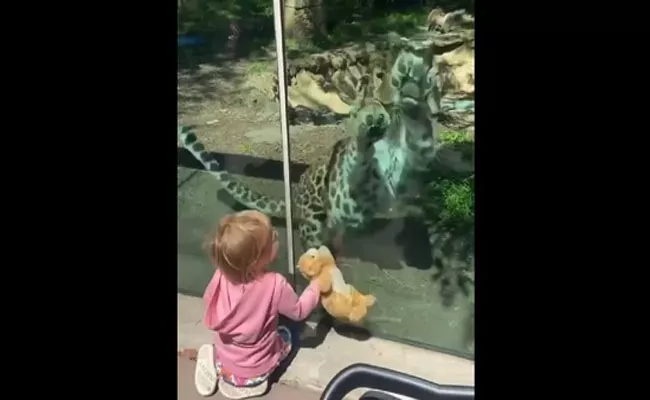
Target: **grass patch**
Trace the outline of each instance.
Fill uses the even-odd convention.
[[[449,231],[462,231],[473,230],[475,213],[474,175],[468,176],[453,176],[449,174],[441,174],[428,184],[425,191],[427,197],[426,212],[437,225],[444,227]]]
[[[441,145],[449,149],[460,153],[463,161],[472,162],[474,158],[474,137],[469,135],[465,132],[453,131],[445,131],[440,134],[440,139]]]
[[[435,169],[435,176],[426,186],[425,193],[428,200],[425,209],[428,215],[439,225],[450,231],[473,231],[475,214],[474,173],[462,173],[441,166]],[[450,131],[441,132],[440,138],[443,146],[449,146],[453,149],[462,152],[463,157],[473,157],[474,145],[474,140],[464,132]]]
[[[247,72],[249,74],[256,75],[265,73],[270,72],[275,72],[275,68],[277,64],[276,64],[274,60],[257,60],[255,61],[251,61],[246,64]]]
[[[443,131],[440,135],[441,142],[447,144],[456,144],[469,143],[474,144],[474,139],[465,132],[453,131]]]
[[[450,220],[469,221],[473,224],[474,214],[474,198],[473,177],[467,178],[458,182],[451,182],[447,180],[440,183],[440,190],[442,195],[443,205],[441,213],[441,219],[445,220]]]

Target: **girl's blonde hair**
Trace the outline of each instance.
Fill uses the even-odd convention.
[[[228,215],[222,218],[218,225],[215,233],[208,240],[206,247],[211,260],[226,276],[232,283],[247,283],[257,278],[264,270],[264,265],[259,265],[262,257],[271,250],[273,242],[273,229],[269,218],[261,212],[251,210],[248,210]]]

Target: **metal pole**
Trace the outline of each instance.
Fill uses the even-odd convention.
[[[283,20],[283,0],[273,0],[274,20],[276,47],[278,82],[280,117],[282,141],[282,151],[285,198],[286,208],[286,224],[288,268],[290,274],[294,276],[294,285],[295,287],[294,260],[294,246],[292,222],[292,200],[291,191],[290,168],[289,128],[287,114],[287,92],[284,41]]]

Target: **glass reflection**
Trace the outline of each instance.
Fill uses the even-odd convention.
[[[281,208],[284,198],[283,191],[279,111],[273,90],[276,73],[276,64],[272,5],[270,1],[183,0],[178,2],[178,139],[178,291],[200,297],[214,271],[203,248],[205,238],[224,215],[247,208],[263,207],[268,214],[276,216],[273,224],[281,230],[285,223],[285,217]],[[273,268],[286,275],[288,271],[286,235],[281,232],[279,256]]]

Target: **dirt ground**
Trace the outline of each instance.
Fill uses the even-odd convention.
[[[186,125],[196,125],[196,132],[209,150],[227,153],[253,155],[257,157],[278,160],[282,158],[279,108],[272,98],[271,88],[275,69],[275,58],[250,61],[224,61],[223,65],[217,66],[203,65],[198,71],[191,73],[178,72],[179,121]],[[290,126],[291,142],[291,161],[301,163],[311,163],[317,158],[326,156],[334,142],[345,136],[344,130],[338,125],[308,126]]]
[[[396,245],[396,242],[413,241],[418,239],[399,239],[399,231],[406,230],[426,241],[418,228],[406,228],[403,221],[383,228],[369,237],[352,240],[345,246],[352,250],[344,259],[341,267],[347,279],[361,291],[372,292],[379,300],[368,320],[373,334],[410,341],[472,357],[467,337],[473,336],[467,322],[471,310],[467,298],[462,297],[450,308],[442,306],[437,283],[432,280],[433,270],[429,267],[413,266],[404,260],[409,258],[405,245]],[[258,60],[224,61],[218,65],[204,65],[192,72],[178,71],[179,123],[186,125],[195,125],[197,134],[208,149],[220,153],[241,154],[281,161],[282,157],[279,109],[272,99],[271,88],[275,65],[275,58]],[[346,134],[341,125],[315,126],[302,125],[290,127],[291,163],[310,164],[327,155],[332,145]],[[184,225],[183,219],[197,221],[206,210],[198,207],[193,211],[181,211],[181,204],[195,203],[197,196],[211,196],[203,203],[212,202],[214,186],[210,183],[196,183],[179,190],[179,230],[184,226],[196,226],[193,221]],[[281,174],[279,179],[242,178],[262,192],[283,196]],[[196,240],[184,238],[183,250],[179,243],[179,252],[200,254],[199,233]],[[202,292],[201,285],[195,282],[210,279],[199,272],[194,283],[189,283],[183,291],[198,295]],[[188,173],[179,169],[179,182],[182,176],[188,178]],[[197,182],[207,182],[207,177],[202,176]],[[179,242],[184,237],[179,231]]]

